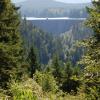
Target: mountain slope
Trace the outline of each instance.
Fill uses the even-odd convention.
[[[68,7],[73,8],[81,8],[85,7],[89,5],[88,3],[84,4],[86,3],[82,4],[71,4],[67,3],[69,4],[65,3],[64,3],[52,0],[42,0],[42,3],[41,0],[28,0],[18,3],[17,4],[22,6],[23,9],[24,7],[27,8],[33,8],[31,9],[36,8],[34,9],[39,8],[37,9],[42,8],[50,8],[48,7],[53,8],[57,8],[55,7],[59,8],[57,7],[62,7],[65,8],[63,7],[67,8],[66,7],[70,8]]]
[[[50,12],[52,10],[53,13],[56,9],[55,15],[58,11],[60,16],[61,13],[62,15],[62,11],[64,13],[68,12],[67,13],[71,10],[79,9],[83,9],[87,6],[91,4],[71,4],[63,3],[52,0],[28,0],[18,3],[16,3],[16,5],[21,7],[21,11],[22,15],[31,16],[35,16],[35,14],[37,18],[37,15],[41,13],[42,12],[44,12],[49,9]]]
[[[43,8],[54,7],[61,7],[66,6],[66,4],[57,2],[52,0],[42,0],[42,3],[41,0],[26,0],[26,1],[18,3],[20,5],[22,5],[23,9],[25,7],[26,8],[33,8],[31,9],[36,8],[34,9],[38,8],[36,9]],[[31,7],[30,6],[31,4]],[[55,6],[55,5],[56,5],[57,6]]]
[[[59,35],[54,36],[54,35],[48,33],[34,26],[33,26],[31,22],[27,22],[27,23],[26,25],[26,21],[24,20],[21,26],[21,33],[24,40],[25,46],[24,46],[27,50],[25,51],[29,51],[29,49],[31,46],[35,46],[38,50],[40,59],[40,62],[44,64],[48,63],[48,62],[52,57],[54,54],[58,53],[61,59],[65,61],[70,58],[71,60],[74,64],[78,61],[82,54],[82,49],[78,49],[77,45],[76,47],[76,42],[77,40],[81,40],[85,39],[90,36],[92,35],[92,34],[91,30],[85,27],[84,27],[83,23],[78,23],[68,30],[70,31],[66,31],[66,32]]]

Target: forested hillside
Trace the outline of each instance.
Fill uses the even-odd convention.
[[[92,1],[93,6],[87,8],[88,16],[85,22],[80,22],[72,25],[69,29],[62,33],[58,34],[47,32],[43,30],[38,27],[34,26],[33,22],[27,21],[26,18],[22,19],[19,12],[20,7],[16,7],[10,0],[1,0],[0,3],[0,100],[100,100],[100,0]],[[64,6],[65,4],[51,1],[47,0],[50,4],[60,6]],[[31,3],[32,3],[32,0],[27,1]],[[76,9],[79,6],[77,5]]]
[[[82,18],[87,17],[87,13],[85,7],[87,6],[91,6],[91,5],[90,3],[82,4],[69,4],[63,3],[53,0],[42,0],[42,3],[41,0],[29,0],[31,1],[26,0],[26,1],[18,3],[16,5],[21,7],[20,11],[21,11],[22,16],[33,17],[33,16],[36,17],[62,17],[64,16],[77,18],[78,16],[78,18],[82,17],[84,17]],[[33,6],[30,6],[31,5]]]
[[[40,59],[40,62],[44,64],[47,64],[50,59],[51,59],[54,54],[58,53],[58,54],[63,61],[66,61],[70,56],[71,61],[75,64],[79,59],[82,55],[82,51],[80,48],[79,51],[76,43],[76,41],[85,39],[92,35],[93,32],[88,28],[87,28],[82,24],[84,23],[80,21],[80,23],[76,23],[77,24],[72,25],[72,28],[67,22],[66,24],[69,25],[68,31],[67,29],[65,33],[60,33],[59,31],[59,34],[55,33],[48,33],[44,31],[33,25],[34,22],[32,20],[31,22],[26,20],[25,18],[22,22],[21,26],[21,30],[22,36],[25,42],[25,46],[28,51],[28,49],[29,47],[34,46],[37,48],[40,56],[39,55]],[[45,25],[45,26],[49,24],[47,23],[43,24]],[[56,28],[56,29],[53,29],[57,32],[56,30],[60,28]],[[46,27],[50,27],[53,25],[50,25]],[[71,23],[73,23],[73,20],[72,22],[68,21]],[[57,27],[58,24],[55,24],[56,26]],[[62,24],[62,28],[63,26],[64,24]],[[75,22],[76,22],[75,20],[74,24]]]

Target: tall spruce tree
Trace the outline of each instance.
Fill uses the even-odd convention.
[[[33,45],[30,49],[30,51],[28,57],[29,67],[30,65],[29,69],[30,73],[30,77],[33,78],[33,74],[37,71],[35,70],[40,70],[40,66],[37,52],[36,48],[33,47]]]
[[[59,86],[61,86],[62,80],[62,63],[58,54],[54,54],[52,60],[52,66],[53,70],[52,73],[57,82]]]
[[[87,47],[87,53],[83,58],[81,61],[81,63],[85,66],[84,73],[84,78],[83,76],[84,81],[85,91],[88,97],[89,98],[91,98],[88,100],[99,100],[100,98],[100,0],[95,0],[91,3],[94,5],[90,8],[87,8],[89,14],[89,18],[88,18],[86,23],[88,27],[90,27],[94,32],[94,33],[93,37],[92,37],[85,42],[85,46]]]
[[[19,25],[20,23],[19,18],[19,14],[17,12],[18,8],[13,5],[10,0],[0,0],[0,86],[4,88],[7,88],[7,83],[10,81],[11,77],[17,76],[16,75],[19,71],[21,63],[21,57],[22,57],[21,55],[22,51],[21,44],[21,40],[19,30]]]

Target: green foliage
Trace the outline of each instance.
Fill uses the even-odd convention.
[[[61,84],[62,79],[61,81],[62,78],[62,70],[63,66],[62,68],[62,63],[58,55],[59,54],[55,54],[52,59],[52,65],[51,66],[53,70],[52,69],[52,73],[57,82],[57,85],[58,83],[60,87]]]
[[[36,49],[32,47],[31,46],[29,54],[27,59],[30,67],[29,69],[31,78],[33,77],[33,74],[37,71],[35,70],[40,70],[40,67],[38,57],[36,51]]]
[[[37,71],[34,76],[35,81],[42,87],[43,91],[47,92],[51,92],[56,93],[58,89],[57,83],[56,82],[54,78],[50,73],[48,73],[44,72],[46,73],[40,72]]]
[[[63,73],[63,80],[62,87],[61,87],[64,92],[72,93],[73,91],[73,94],[76,94],[81,83],[79,79],[78,80],[80,71],[79,67],[75,67],[70,63],[72,62],[67,62],[65,65],[65,67]]]
[[[99,100],[100,96],[100,88],[99,83],[97,87],[94,86],[90,87],[86,87],[86,92],[85,90],[86,94],[86,98],[88,98],[88,100],[91,100],[92,97],[92,100]],[[90,93],[91,93],[91,94],[90,95]]]
[[[49,93],[47,93],[45,97],[46,98],[41,99],[44,100],[86,100],[85,97],[85,95],[84,94],[76,95],[76,96],[68,94],[61,92],[55,94]]]
[[[46,69],[45,71],[53,75],[55,79],[57,82],[57,84],[60,90],[62,90],[64,92],[72,93],[73,91],[73,94],[76,94],[78,91],[79,86],[81,85],[81,80],[80,82],[79,76],[81,72],[81,70],[79,66],[77,67],[72,65],[72,64],[69,60],[66,64],[64,63],[65,64],[61,63],[61,60],[60,62],[59,57],[55,56],[52,62],[50,63],[49,64]]]
[[[23,46],[25,50],[24,51],[25,55],[23,56],[22,44],[21,37],[19,31],[19,26],[20,22],[19,20],[19,16],[17,12],[18,8],[17,8],[12,4],[11,4],[10,0],[1,0],[0,3],[0,88],[4,88],[6,92],[0,92],[0,99],[17,100],[46,100],[44,99],[53,100],[66,100],[67,97],[74,100],[77,97],[73,96],[71,97],[62,92],[65,92],[75,94],[76,94],[81,83],[79,78],[80,72],[80,71],[79,67],[74,67],[71,62],[67,62],[65,65],[60,59],[61,57],[64,61],[66,59],[70,60],[70,58],[75,65],[75,62],[77,57],[80,58],[81,51],[73,45],[72,44],[76,41],[77,37],[78,36],[75,37],[72,33],[69,37],[67,33],[66,32],[67,36],[63,35],[56,38],[57,37],[52,37],[52,35],[48,34],[37,28],[27,24],[26,20],[24,18],[23,27],[21,31],[24,38],[24,42],[25,42],[24,46]],[[93,4],[93,8],[88,8],[88,11],[90,16],[87,21],[87,25],[91,28],[92,28],[95,33],[92,38],[88,39],[86,42],[85,46],[88,47],[86,57],[85,55],[80,63],[85,66],[83,79],[84,85],[84,90],[86,94],[86,98],[89,100],[98,100],[100,97],[100,43],[100,5],[100,1],[95,2],[94,0]],[[39,50],[39,54],[41,62],[46,63],[50,60],[53,55],[54,54],[55,54],[52,60],[50,65],[48,65],[48,68],[42,68],[42,72],[40,69],[40,66],[36,52],[34,47],[33,47],[36,43],[36,48],[40,49]],[[26,67],[30,67],[29,69],[31,78],[33,77],[34,79],[29,79],[27,78],[23,80],[21,76],[22,76],[23,73],[28,71]],[[84,99],[80,96],[76,99],[79,100]],[[11,83],[11,78],[12,78],[12,83],[10,85],[10,81]],[[27,63],[25,63],[25,60],[27,60]],[[22,77],[28,76],[24,74],[24,76]],[[84,95],[84,92],[80,94]],[[79,36],[80,38],[81,40],[81,36]],[[25,59],[24,61],[21,59]],[[10,97],[8,96],[6,95],[10,95]],[[76,53],[76,55],[73,54]],[[80,30],[79,31],[81,34]],[[66,50],[64,49],[67,48]],[[67,53],[66,55],[64,54]],[[75,59],[74,56],[76,57]],[[14,80],[16,79],[17,81]]]
[[[13,98],[12,96],[13,100],[37,100],[42,97],[42,89],[36,82],[31,79],[28,79],[28,80],[21,82],[12,82],[11,87],[11,92],[13,96]]]
[[[7,95],[6,95],[2,92],[0,90],[0,100],[7,100],[5,99],[11,100],[11,97]]]
[[[87,98],[90,100],[93,99],[91,100],[96,100],[100,99],[100,86],[99,88],[100,82],[100,0],[95,0],[92,2],[93,4],[92,8],[87,8],[89,15],[89,16],[86,22],[87,26],[91,28],[94,32],[93,36],[89,39],[84,42],[84,45],[87,49],[87,51],[85,56],[83,56],[83,59],[79,62],[84,65],[85,69],[84,67],[84,73],[83,80],[85,88],[85,93],[87,94]]]
[[[7,82],[9,82],[11,77],[17,77],[15,76],[19,73],[21,73],[22,53],[21,40],[19,30],[19,25],[20,23],[19,18],[19,14],[17,12],[18,8],[17,8],[12,4],[11,4],[10,0],[0,0],[0,86],[4,88],[7,88]],[[20,67],[20,71],[19,69]]]

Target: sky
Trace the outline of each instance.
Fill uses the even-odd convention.
[[[91,0],[54,0],[57,1],[68,3],[84,3],[91,2]],[[24,1],[26,0],[11,0],[14,2],[19,2]],[[41,0],[41,1],[42,1],[43,0]]]
[[[84,3],[91,2],[91,0],[55,0],[58,1],[68,3]]]

